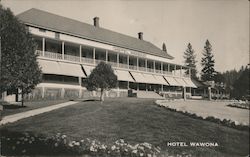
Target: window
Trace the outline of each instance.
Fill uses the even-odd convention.
[[[70,84],[78,85],[79,84],[78,77],[68,76],[61,75],[49,74],[43,74],[43,82],[59,83]]]

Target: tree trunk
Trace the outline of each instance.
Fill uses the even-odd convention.
[[[23,108],[24,105],[24,98],[23,87],[21,93],[21,100],[22,98],[21,102]]]
[[[104,100],[104,91],[105,90],[101,89],[101,93],[100,100],[102,103]]]

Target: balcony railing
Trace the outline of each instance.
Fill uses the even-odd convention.
[[[62,59],[62,54],[60,53],[53,52],[49,52],[45,51],[44,53],[44,57],[56,59]]]
[[[168,71],[163,71],[163,74],[170,75],[172,75],[172,72]]]
[[[109,64],[113,67],[118,67],[117,62],[113,62],[109,61],[108,64]]]
[[[126,64],[119,63],[119,67],[122,68],[123,68],[127,69],[128,67],[128,65]]]
[[[76,56],[64,54],[64,59],[67,60],[76,62],[80,62],[80,57],[78,56]]]
[[[129,69],[136,70],[137,70],[137,66],[131,65],[129,65]]]
[[[127,64],[119,63],[110,61],[106,63],[110,64],[113,67],[117,67],[126,69],[130,69],[134,70],[145,71],[155,73],[162,73],[168,75],[174,75],[174,73],[172,72],[166,71],[162,71],[158,69],[156,69],[141,67],[139,66],[137,70],[137,67],[138,66],[130,65],[128,66]],[[101,61],[105,62],[107,61],[101,60],[95,60],[91,58],[88,58],[76,56],[65,54],[64,55],[64,60],[68,60],[69,61],[85,63],[89,64],[93,64],[95,63],[96,65],[100,63]],[[35,53],[40,56],[46,57],[46,58],[59,59],[63,59],[62,54],[60,53],[44,51],[44,56],[43,55],[43,51],[37,49]],[[191,77],[187,74],[183,74],[180,76],[185,77]],[[179,74],[175,74],[179,76],[181,75]]]
[[[155,69],[155,73],[162,73],[161,70]]]
[[[94,60],[90,58],[86,58],[82,57],[81,60],[82,63],[94,64]]]
[[[146,68],[144,67],[138,67],[138,70],[141,71],[146,71]]]
[[[150,72],[154,72],[154,69],[148,68],[147,67],[147,71]]]

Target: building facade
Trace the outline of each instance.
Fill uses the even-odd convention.
[[[129,90],[136,93],[156,93],[169,98],[176,98],[191,97],[191,88],[196,88],[195,84],[191,81],[189,68],[182,65],[175,64],[173,57],[164,51],[147,41],[143,40],[143,32],[138,33],[138,38],[131,37],[126,35],[114,32],[100,27],[99,18],[95,16],[93,25],[84,23],[57,15],[36,9],[31,9],[18,15],[19,20],[26,25],[29,31],[37,44],[37,49],[35,53],[38,55],[37,60],[42,70],[43,76],[42,81],[31,94],[27,96],[27,99],[48,99],[71,98],[83,98],[87,97],[98,96],[99,92],[89,92],[85,87],[85,80],[94,68],[99,63],[103,61],[111,65],[118,78],[118,83],[117,88],[107,92],[105,96],[112,97],[127,97]],[[13,99],[14,95],[9,95],[6,92],[4,97],[6,101]]]

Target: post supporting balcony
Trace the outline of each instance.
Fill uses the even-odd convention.
[[[79,48],[80,61],[81,63],[82,57],[82,45],[80,45]]]
[[[161,73],[163,73],[163,62],[161,62]]]
[[[62,41],[62,58],[64,61],[64,50],[65,46],[64,45],[64,41]]]
[[[127,67],[129,70],[129,55],[127,55]]]
[[[139,69],[139,58],[137,56],[137,72]]]
[[[107,64],[108,60],[108,51],[106,49],[105,53],[106,57],[105,55],[106,59],[105,60]]]
[[[145,63],[146,73],[148,71],[147,68],[147,59],[145,59]]]
[[[43,36],[42,41],[42,56],[46,55],[45,54],[45,38]]]
[[[155,61],[153,61],[153,71],[155,74]]]
[[[119,67],[119,53],[117,53],[117,67]]]
[[[95,57],[95,48],[93,48],[93,54],[94,66],[96,64]]]

